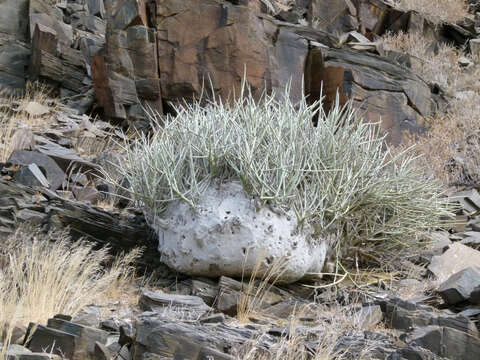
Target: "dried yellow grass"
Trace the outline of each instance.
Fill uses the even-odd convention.
[[[467,2],[462,0],[394,0],[394,6],[403,10],[414,10],[438,23],[446,22],[455,23],[469,16]]]
[[[271,264],[267,270],[262,273],[262,269],[266,255],[264,254],[257,259],[248,283],[239,300],[237,308],[237,319],[242,323],[248,323],[252,317],[268,317],[268,314],[262,313],[262,306],[265,302],[266,297],[269,291],[284,272],[287,264],[287,259],[283,258]],[[245,262],[248,257],[248,252],[245,258]],[[261,280],[256,281],[257,277]]]
[[[9,96],[0,90],[0,162],[6,162],[13,151],[19,146],[23,136],[30,131],[42,129],[47,125],[55,121],[57,106],[50,97],[50,92],[47,86],[37,83],[27,83],[26,92],[20,96]],[[50,112],[47,114],[39,116],[33,116],[18,108],[30,102],[34,102],[49,108]]]
[[[472,184],[480,182],[480,120],[480,70],[477,65],[469,68],[460,68],[459,59],[463,54],[458,49],[446,44],[440,44],[436,53],[432,49],[432,45],[419,33],[399,33],[394,35],[388,33],[384,38],[384,45],[387,50],[394,50],[409,54],[413,58],[412,65],[413,70],[428,82],[438,84],[449,97],[449,107],[445,113],[438,113],[433,117],[425,119],[428,130],[423,136],[406,136],[407,140],[402,148],[415,146],[414,151],[422,157],[418,160],[425,170],[426,177],[434,177],[443,181],[445,185],[460,184]]]
[[[336,347],[342,334],[351,334],[362,331],[360,319],[349,307],[341,306],[337,304],[329,307],[313,304],[298,309],[290,316],[286,333],[279,338],[267,351],[262,345],[264,335],[251,340],[238,354],[237,359],[248,360],[330,360],[351,359],[353,354],[343,351],[337,350]],[[304,325],[301,319],[305,317],[312,318],[312,313],[315,320],[315,333],[319,335],[317,341],[313,342],[309,335],[301,330]],[[374,344],[366,345],[355,355],[355,359],[362,360],[371,359],[371,350]]]
[[[115,258],[108,269],[103,265],[112,261],[107,248],[94,250],[94,244],[83,241],[72,242],[66,231],[53,231],[46,234],[37,228],[21,227],[1,244],[0,253],[0,334],[6,334],[6,338],[0,340],[2,342],[8,344],[13,325],[27,325],[31,322],[38,323],[46,323],[47,319],[59,313],[75,316],[85,305],[104,300],[106,296],[121,296],[134,275],[133,263],[140,254],[138,249]]]
[[[432,43],[425,38],[421,33],[416,32],[408,33],[400,32],[395,34],[387,33],[383,38],[383,43],[386,50],[392,50],[408,54],[412,59],[412,70],[428,82],[437,84],[447,90],[456,89],[462,70],[459,64],[460,53],[453,45],[443,44],[439,44],[437,49],[434,49]]]

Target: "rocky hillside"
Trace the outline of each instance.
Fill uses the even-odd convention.
[[[480,2],[443,0],[433,7],[429,1],[345,0],[0,0],[0,271],[0,354],[6,359],[233,359],[480,359],[480,174],[479,138],[480,122]],[[175,115],[179,105],[215,98],[231,105],[247,86],[258,101],[264,93],[282,94],[287,85],[292,103],[320,101],[325,114],[338,105],[352,104],[367,122],[378,123],[394,155],[413,142],[424,159],[425,182],[443,181],[456,215],[456,221],[417,239],[422,247],[373,258],[364,243],[352,248],[340,264],[328,250],[305,247],[310,258],[323,257],[312,276],[297,276],[288,284],[279,282],[286,269],[268,253],[247,266],[248,252],[241,242],[223,245],[226,256],[199,273],[198,256],[185,247],[172,255],[186,258],[166,261],[167,243],[181,243],[192,232],[198,247],[213,251],[201,241],[213,241],[212,230],[222,234],[244,229],[261,234],[257,241],[265,245],[268,233],[287,237],[295,249],[301,248],[290,225],[269,227],[282,221],[277,209],[259,207],[230,189],[210,197],[225,202],[198,216],[209,219],[214,230],[195,229],[196,212],[166,213],[176,221],[173,231],[152,231],[152,220],[128,190],[134,185],[125,178],[107,179],[105,173],[115,174],[126,148],[157,129],[151,118],[163,120]],[[62,266],[75,261],[46,260],[55,266],[31,282],[26,281],[50,251],[32,258],[32,268],[26,265],[38,239],[49,244],[61,244],[59,237],[85,247],[84,258],[98,261],[82,288],[74,286],[87,271]],[[229,218],[242,218],[237,208],[216,214],[241,201],[255,219],[248,228]],[[238,273],[223,270],[236,255],[245,260]],[[164,264],[181,263],[188,271],[178,272]],[[114,258],[95,256],[105,245]],[[45,285],[27,299],[22,286],[32,289]],[[71,282],[61,282],[54,274],[72,274]],[[21,274],[17,283],[8,280],[12,274]],[[55,298],[55,304],[46,305],[48,298]],[[78,251],[65,245],[66,253]]]

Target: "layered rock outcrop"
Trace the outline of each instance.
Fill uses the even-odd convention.
[[[409,71],[405,63],[401,64],[385,54],[377,37],[389,31],[420,31],[433,41],[453,41],[460,45],[475,36],[475,28],[467,19],[463,23],[435,25],[415,11],[399,11],[383,0],[303,0],[287,6],[275,1],[268,3],[258,0],[140,0],[69,0],[52,5],[39,0],[0,2],[0,86],[12,90],[24,90],[26,80],[42,79],[54,86],[68,105],[83,113],[95,107],[102,108],[108,118],[139,124],[145,118],[143,107],[147,106],[160,113],[169,111],[168,104],[198,97],[211,91],[225,99],[239,94],[243,76],[258,97],[263,91],[281,91],[290,81],[292,101],[299,100],[303,90],[313,99],[317,99],[322,81],[327,106],[338,89],[343,100],[354,99],[370,121],[381,120],[383,129],[391,131],[390,140],[400,143],[403,130],[422,131],[421,118],[430,115],[437,107],[438,97],[429,90],[429,85]]]
[[[105,50],[94,59],[93,72],[97,98],[110,117],[126,120],[142,118],[140,106],[146,104],[161,113],[162,105],[200,97],[206,91],[226,99],[239,94],[243,77],[258,97],[264,91],[281,91],[291,81],[291,96],[293,101],[300,99],[304,90],[311,99],[318,99],[321,87],[326,98],[326,111],[338,90],[343,101],[353,99],[366,114],[367,121],[382,121],[382,129],[390,131],[390,140],[395,143],[401,142],[403,130],[422,131],[421,118],[432,114],[439,107],[438,98],[426,83],[405,66],[386,56],[379,44],[371,41],[387,31],[415,29],[431,33],[440,41],[446,32],[435,32],[429,21],[414,12],[402,12],[379,0],[340,1],[333,8],[328,1],[301,2],[287,11],[279,9],[275,14],[260,1],[185,0],[143,1],[124,0],[119,2],[106,1],[108,24]]]

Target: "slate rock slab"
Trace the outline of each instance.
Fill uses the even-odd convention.
[[[453,360],[467,360],[480,359],[480,339],[455,329],[435,326],[429,326],[431,327],[419,328],[414,330],[410,337],[412,344],[418,345],[429,350],[438,355]]]
[[[208,324],[198,325],[186,323],[164,321],[152,316],[142,316],[137,321],[137,331],[132,353],[134,360],[143,360],[145,354],[156,354],[168,359],[178,359],[201,360],[209,359],[222,360],[231,360],[236,359],[229,352],[238,348],[256,335],[255,331],[249,329],[232,327],[226,324]]]
[[[139,307],[145,311],[157,311],[168,307],[185,309],[186,312],[196,313],[199,318],[211,309],[200,297],[194,296],[165,293],[158,291],[143,290],[139,300]]]

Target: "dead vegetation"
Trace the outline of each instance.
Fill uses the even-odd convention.
[[[49,88],[39,83],[28,83],[24,94],[19,96],[0,92],[0,162],[6,162],[13,150],[20,148],[28,148],[33,142],[33,131],[42,129],[55,121],[55,116],[57,107],[56,103],[50,98]]]
[[[330,306],[311,303],[297,307],[288,319],[284,319],[282,324],[277,324],[284,329],[284,333],[272,344],[270,343],[268,349],[264,345],[266,334],[253,339],[242,348],[237,355],[237,359],[248,360],[278,360],[283,359],[287,360],[308,359],[313,360],[356,359],[365,360],[371,358],[372,343],[361,346],[361,351],[352,354],[348,348],[341,348],[342,336],[350,336],[363,333],[361,318],[354,305],[350,306],[342,306],[338,304]],[[305,319],[309,319],[308,328],[315,328],[315,335],[307,330]]]
[[[461,57],[467,56],[451,45],[445,44],[434,45],[421,34],[415,33],[401,33],[394,35],[389,34],[384,37],[385,49],[403,52],[411,56],[412,69],[429,83],[439,85],[448,101],[448,106],[445,111],[439,111],[435,117],[425,119],[428,130],[424,136],[409,138],[404,147],[415,146],[414,152],[422,156],[419,160],[425,169],[427,178],[433,176],[443,181],[445,185],[457,185],[472,184],[480,181],[480,173],[479,169],[480,161],[478,154],[480,150],[480,109],[478,105],[480,99],[479,66],[473,66],[462,68],[459,63]],[[473,62],[477,59],[469,59]]]
[[[462,70],[459,64],[460,52],[454,47],[447,44],[440,44],[436,46],[430,41],[423,36],[423,34],[417,32],[409,33],[400,32],[395,34],[389,33],[383,37],[383,43],[386,50],[392,50],[408,54],[411,59],[412,70],[428,82],[437,84],[447,90],[452,90],[456,89]]]
[[[1,244],[0,251],[0,332],[3,336],[2,343],[8,345],[14,326],[26,326],[31,322],[43,324],[51,317],[60,313],[74,316],[85,306],[94,302],[101,303],[123,298],[131,291],[134,274],[133,264],[140,255],[139,249],[112,259],[107,248],[94,250],[94,244],[83,241],[72,242],[66,231],[51,231],[46,234],[37,227],[23,226]],[[106,269],[105,264],[111,264]]]
[[[394,0],[393,2],[395,7],[404,10],[412,10],[416,11],[437,23],[446,22],[457,22],[469,16],[468,7],[465,1],[461,0]]]

